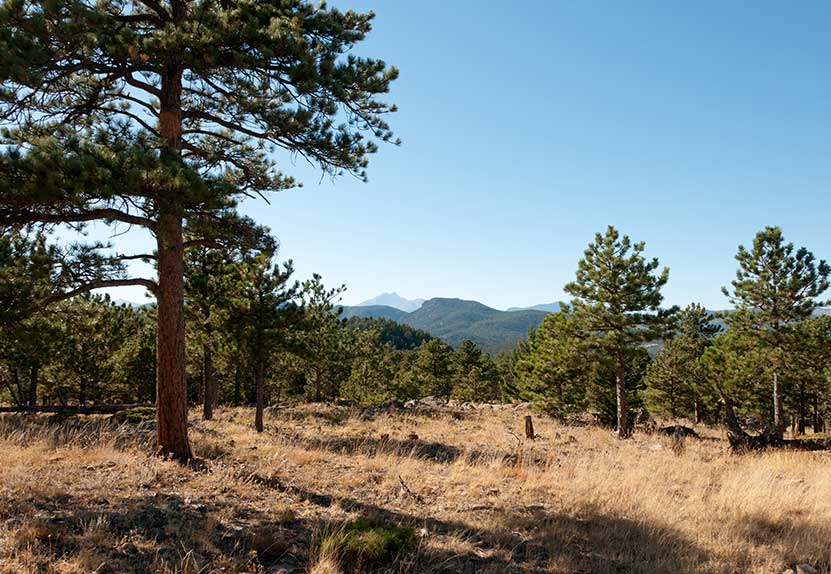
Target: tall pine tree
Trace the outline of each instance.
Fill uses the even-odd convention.
[[[303,0],[99,0],[59,0],[52,2],[8,0],[0,10],[0,121],[15,128],[3,134],[8,151],[0,157],[0,227],[36,224],[81,226],[90,221],[143,227],[156,238],[156,253],[105,257],[103,271],[73,274],[73,286],[55,297],[66,297],[101,286],[140,285],[152,292],[158,301],[157,434],[158,451],[183,460],[192,457],[187,432],[183,295],[184,250],[195,244],[217,245],[245,230],[233,207],[241,196],[263,196],[296,184],[279,170],[274,159],[297,153],[330,174],[350,173],[364,178],[368,155],[376,150],[377,142],[393,140],[384,116],[395,109],[380,99],[398,73],[381,61],[349,54],[370,30],[373,14],[338,10]],[[158,278],[126,278],[123,262],[139,255],[157,259]]]
[[[750,251],[740,244],[736,257],[739,264],[735,279],[731,283],[732,293],[725,287],[723,291],[738,308],[749,312],[749,318],[759,328],[758,332],[771,349],[771,385],[773,409],[773,431],[776,438],[781,439],[785,426],[782,381],[782,363],[786,345],[786,335],[795,325],[809,317],[818,305],[817,297],[830,287],[828,279],[831,268],[825,261],[816,261],[814,255],[804,247],[796,249],[792,243],[785,243],[781,228],[769,226],[756,234]]]
[[[604,234],[597,233],[594,242],[585,250],[583,259],[579,262],[575,281],[566,285],[564,290],[575,297],[572,305],[581,329],[591,337],[593,342],[613,360],[616,367],[617,436],[624,439],[631,434],[626,387],[627,354],[632,347],[655,338],[662,333],[667,315],[659,309],[662,300],[661,289],[668,280],[669,269],[665,267],[660,273],[655,273],[659,266],[658,259],[646,260],[643,255],[644,242],[633,244],[628,236],[622,236],[610,225]]]

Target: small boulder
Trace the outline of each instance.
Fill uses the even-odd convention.
[[[796,566],[796,574],[818,574],[818,570],[806,563],[804,564],[800,564]]]

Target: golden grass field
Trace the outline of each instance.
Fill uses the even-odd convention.
[[[416,528],[417,548],[393,561],[368,565],[368,572],[600,573],[645,572],[760,573],[779,574],[798,563],[810,563],[821,572],[831,572],[831,454],[788,451],[731,455],[720,430],[700,429],[707,438],[686,440],[682,448],[673,449],[671,437],[638,433],[630,441],[617,441],[606,428],[566,426],[535,416],[537,441],[521,439],[525,412],[508,407],[465,410],[366,412],[342,407],[301,406],[266,412],[266,432],[258,435],[252,428],[253,410],[220,408],[212,422],[202,422],[193,411],[192,440],[199,462],[189,467],[152,456],[152,429],[129,425],[115,426],[103,419],[57,424],[44,417],[9,415],[0,419],[0,569],[1,573],[166,573],[271,572],[348,573],[332,554],[317,550],[321,536],[335,525],[363,516]]]

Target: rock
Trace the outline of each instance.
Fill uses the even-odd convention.
[[[796,566],[796,574],[818,574],[818,570],[806,563],[807,564],[800,564]]]
[[[563,420],[563,423],[568,426],[582,427],[585,426],[591,426],[599,424],[599,415],[594,413],[582,412],[580,413],[570,413],[565,416]]]
[[[404,403],[404,407],[410,409],[418,409],[423,408],[428,409],[447,406],[449,401],[432,396],[428,396],[423,398],[411,400]]]

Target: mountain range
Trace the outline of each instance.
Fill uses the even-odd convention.
[[[448,298],[434,298],[425,301],[413,311],[408,311],[388,305],[361,305],[343,308],[343,318],[362,317],[384,318],[396,321],[427,332],[454,346],[469,338],[487,353],[495,354],[513,348],[517,342],[525,338],[529,330],[538,326],[549,311],[532,308],[502,311],[488,307],[478,302]]]
[[[518,342],[527,336],[529,329],[536,328],[547,314],[559,311],[562,304],[557,302],[526,307],[511,307],[504,311],[491,308],[478,302],[451,298],[435,298],[427,300],[407,300],[394,293],[386,293],[357,306],[343,307],[343,317],[368,317],[389,319],[427,332],[453,346],[469,338],[484,350],[494,355],[514,348]],[[831,314],[829,307],[820,307],[815,311],[815,315]],[[724,319],[716,319],[717,323],[724,326]],[[654,350],[660,347],[659,343]]]
[[[406,312],[411,312],[415,311],[421,307],[426,299],[407,299],[400,296],[394,292],[389,293],[384,293],[373,298],[358,304],[357,306],[364,307],[384,306],[399,309]]]

